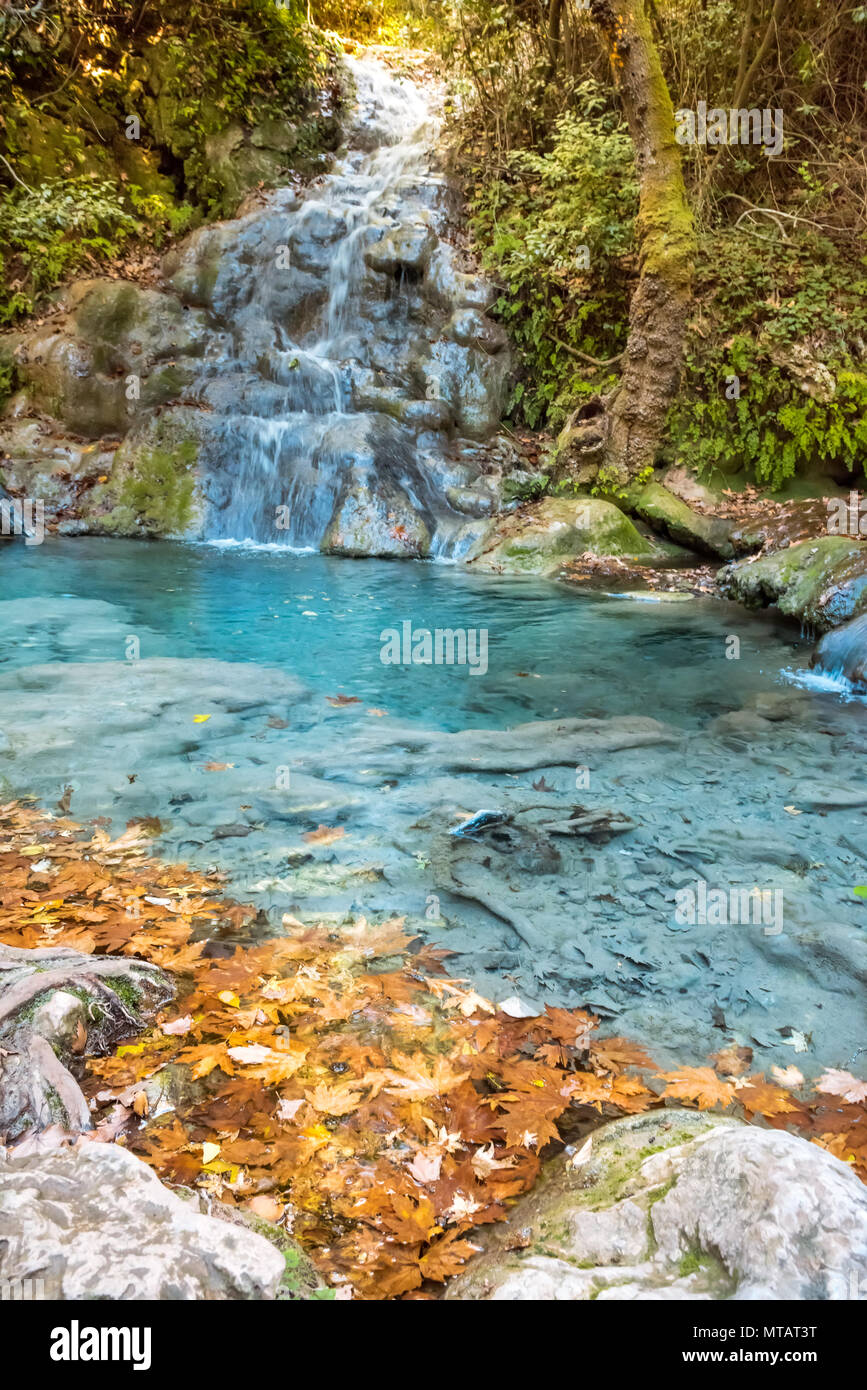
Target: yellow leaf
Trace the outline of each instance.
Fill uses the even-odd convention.
[[[117,1049],[116,1055],[120,1057],[128,1055],[139,1055],[143,1053],[145,1049],[144,1043],[124,1045]]]
[[[205,722],[210,719],[211,715],[209,714],[198,714],[193,716],[193,722],[200,723]]]
[[[240,1002],[239,997],[230,990],[223,990],[217,996],[220,1001],[227,1005],[234,1007],[240,1007]]]
[[[203,1164],[207,1165],[217,1158],[220,1152],[220,1145],[208,1141],[203,1144]]]
[[[324,1139],[329,1139],[333,1137],[330,1130],[326,1126],[321,1124],[317,1124],[306,1128],[300,1132],[306,1137]]]

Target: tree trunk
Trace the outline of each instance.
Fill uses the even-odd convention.
[[[678,389],[691,296],[695,231],[683,179],[680,150],[675,138],[674,110],[661,65],[644,0],[591,0],[591,14],[606,39],[614,77],[634,145],[639,187],[638,221],[639,279],[631,301],[628,339],[621,381],[612,396],[585,407],[588,449],[597,455],[597,476],[614,483],[627,481],[654,462],[661,442],[666,415]],[[584,422],[581,411],[575,423],[580,433]]]

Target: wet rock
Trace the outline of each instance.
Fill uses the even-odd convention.
[[[483,312],[492,306],[497,297],[497,289],[480,275],[462,271],[456,267],[454,249],[447,243],[441,242],[431,257],[423,288],[424,296],[441,308],[475,309]]]
[[[688,548],[725,559],[732,559],[736,552],[732,534],[733,526],[722,518],[704,515],[694,510],[683,500],[658,483],[649,482],[645,486],[628,489],[625,506],[657,531]]]
[[[719,572],[717,582],[721,592],[752,607],[774,604],[785,614],[818,631],[824,631],[857,616],[867,609],[867,546],[841,536],[831,535],[806,541],[752,560],[740,561]]]
[[[665,1109],[612,1122],[591,1134],[590,1150],[552,1160],[533,1193],[518,1203],[504,1225],[481,1234],[485,1252],[447,1287],[447,1300],[700,1300],[835,1299],[852,1297],[867,1269],[867,1191],[848,1166],[802,1138],[695,1111]]]
[[[855,686],[862,689],[867,687],[867,613],[863,613],[839,628],[826,634],[821,640],[811,658],[810,667],[831,675],[842,675]]]
[[[229,254],[238,234],[238,227],[230,223],[208,224],[196,230],[169,251],[162,262],[163,275],[184,303],[211,308],[221,312],[228,308],[232,297],[231,275],[237,270]]]
[[[437,243],[437,238],[430,226],[423,222],[407,224],[385,234],[381,239],[367,248],[364,253],[365,263],[372,269],[382,274],[391,275],[406,273],[421,279],[430,261],[431,255]]]
[[[446,333],[456,342],[464,346],[473,347],[494,356],[508,345],[508,337],[502,327],[477,309],[466,308],[458,311],[452,318],[446,328]]]
[[[470,558],[473,568],[495,572],[545,574],[555,574],[565,562],[586,553],[627,559],[645,564],[661,563],[665,552],[639,533],[631,521],[613,504],[599,499],[580,497],[573,499],[546,497],[499,522],[494,532]]]
[[[154,1172],[131,1152],[114,1144],[87,1143],[20,1156],[13,1150],[0,1151],[0,1214],[5,1238],[0,1246],[0,1279],[43,1279],[46,1297],[75,1300],[96,1299],[129,1300],[156,1299],[258,1299],[278,1297],[287,1261],[275,1245],[245,1226],[205,1214],[195,1196],[186,1201],[162,1186]]]
[[[430,534],[423,520],[407,497],[394,488],[388,487],[386,480],[372,477],[367,472],[354,476],[336,510],[322,540],[321,549],[326,553],[354,556],[372,556],[402,558],[407,556],[420,557],[427,554],[430,544]]]
[[[451,487],[446,490],[446,497],[449,504],[457,511],[467,515],[480,517],[489,516],[496,510],[496,499],[490,491],[464,487]]]
[[[202,314],[185,309],[178,298],[121,281],[91,280],[73,284],[62,302],[65,313],[49,323],[15,336],[15,356],[23,389],[15,410],[20,414],[38,412],[52,417],[64,428],[88,439],[124,435],[138,416],[177,397],[192,383],[198,370],[195,358],[203,351],[206,331]]]

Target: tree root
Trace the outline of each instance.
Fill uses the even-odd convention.
[[[121,1038],[135,1034],[173,994],[173,986],[161,970],[152,964],[122,957],[89,956],[66,948],[28,950],[0,944],[0,1140],[10,1143],[26,1132],[38,1132],[53,1125],[75,1134],[91,1128],[88,1104],[70,1068],[76,1058],[109,1052]]]

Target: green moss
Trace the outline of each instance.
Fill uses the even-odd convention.
[[[139,1005],[141,998],[141,991],[132,980],[127,977],[120,977],[116,978],[109,978],[105,982],[112,991],[118,997],[128,1010],[135,1012]]]
[[[117,504],[103,524],[103,530],[125,533],[138,529],[149,535],[160,536],[182,534],[189,526],[193,516],[194,478],[192,470],[199,455],[194,441],[185,440],[172,450],[157,448],[137,454],[133,469],[123,480]]]

